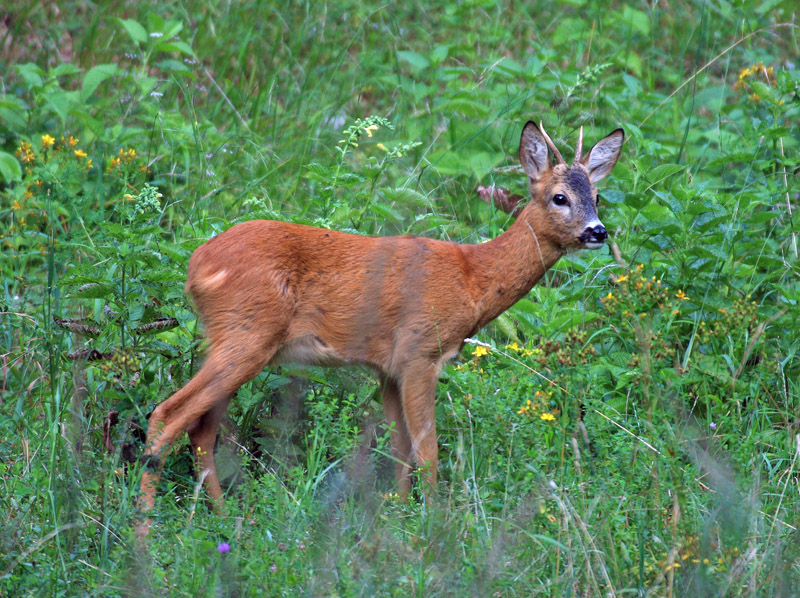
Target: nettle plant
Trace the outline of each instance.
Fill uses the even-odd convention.
[[[90,368],[95,365],[106,390],[114,391],[127,400],[113,406],[121,412],[140,408],[149,397],[158,393],[158,385],[139,385],[141,381],[150,382],[162,371],[159,365],[169,365],[168,374],[182,379],[181,356],[193,347],[191,338],[174,328],[193,319],[185,303],[182,285],[184,278],[182,267],[191,252],[170,240],[167,232],[157,223],[163,212],[162,195],[156,187],[146,184],[135,194],[126,193],[114,201],[114,220],[106,223],[101,234],[95,235],[91,256],[81,264],[72,265],[61,279],[68,301],[84,310],[84,317],[56,320],[61,327],[79,335],[73,337],[72,358],[89,360]]]
[[[367,234],[378,232],[380,225],[401,223],[403,217],[394,206],[398,201],[420,206],[426,203],[425,197],[410,189],[392,188],[386,184],[385,176],[388,170],[421,143],[416,142],[387,145],[376,141],[379,129],[394,131],[394,126],[387,119],[377,116],[369,116],[363,119],[359,118],[342,132],[342,138],[334,146],[339,158],[333,166],[313,163],[307,167],[306,178],[312,201],[308,203],[306,209],[313,207],[319,216],[310,222],[317,226]]]

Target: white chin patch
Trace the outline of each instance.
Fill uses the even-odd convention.
[[[600,248],[604,246],[605,242],[587,242],[583,244],[583,248],[588,249],[595,250]]]

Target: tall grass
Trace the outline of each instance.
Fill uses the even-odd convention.
[[[267,1],[157,5],[13,2],[0,11],[0,267],[2,271],[0,413],[0,595],[658,596],[785,597],[800,595],[798,460],[797,201],[798,31],[792,2],[638,4],[589,2],[283,3]],[[202,241],[242,219],[275,218],[373,234],[415,234],[478,243],[505,230],[512,217],[477,198],[477,185],[495,185],[522,194],[526,183],[514,167],[521,126],[541,118],[567,154],[582,124],[590,142],[621,125],[628,134],[622,160],[601,190],[601,216],[612,235],[612,250],[569,254],[528,297],[480,334],[480,339],[443,373],[437,392],[441,484],[431,505],[396,500],[376,380],[367,371],[285,367],[265,372],[240,390],[221,429],[217,459],[228,486],[226,513],[214,516],[193,474],[191,455],[183,442],[168,458],[149,545],[133,542],[142,434],[149,411],[189,379],[203,359],[202,331],[182,290],[188,256]],[[371,137],[347,127],[371,116],[388,119]]]

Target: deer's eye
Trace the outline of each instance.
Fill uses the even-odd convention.
[[[560,206],[567,206],[569,203],[567,199],[564,195],[560,194],[555,194],[552,200],[555,205]]]

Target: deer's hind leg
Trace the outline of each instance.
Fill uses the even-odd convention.
[[[187,431],[190,441],[195,462],[195,468],[199,479],[203,480],[206,490],[214,504],[215,511],[220,512],[222,505],[222,490],[220,485],[213,453],[215,445],[219,423],[226,410],[232,395],[228,395],[225,399],[216,404],[202,416],[189,425]]]
[[[381,375],[383,408],[388,422],[391,427],[390,435],[392,454],[395,464],[395,475],[400,496],[405,500],[411,488],[411,465],[413,458],[411,451],[411,439],[404,417],[400,390],[398,384],[393,378]]]
[[[184,431],[189,431],[192,445],[197,457],[198,475],[204,475],[207,489],[216,506],[220,507],[222,494],[216,474],[213,450],[218,423],[225,411],[232,395],[240,386],[255,377],[265,366],[278,350],[284,331],[275,327],[257,327],[244,327],[237,333],[231,331],[222,339],[213,339],[210,352],[203,367],[186,385],[156,408],[151,415],[148,427],[147,443],[143,459],[145,466],[140,485],[141,490],[139,502],[140,508],[146,512],[153,508],[164,455]],[[149,532],[150,522],[148,518],[139,528],[139,537],[145,536]],[[264,330],[260,336],[256,330]]]

